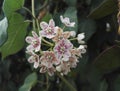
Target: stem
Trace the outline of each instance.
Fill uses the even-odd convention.
[[[38,19],[36,19],[36,22],[38,30],[40,31],[40,28]]]
[[[34,0],[31,0],[32,4],[32,8],[31,6],[32,10],[32,14],[34,18],[35,17],[35,13],[34,4]],[[35,30],[35,19],[33,19],[33,30]]]
[[[44,6],[41,6],[40,10],[41,10],[47,6],[49,1],[50,0],[46,0],[43,5]]]
[[[65,78],[58,73],[57,74],[59,78],[61,78],[62,81],[69,87],[71,91],[77,91]]]
[[[72,38],[68,40],[71,40],[69,41],[77,40],[77,38]]]
[[[28,8],[24,7],[21,7],[25,10],[35,19],[35,18],[32,13]]]
[[[46,85],[46,83],[41,81],[37,81],[39,84]]]
[[[53,46],[53,44],[47,41],[43,38],[42,39],[43,41],[51,46]]]
[[[64,30],[66,26],[64,24],[63,30]]]
[[[49,81],[48,74],[46,74],[46,91],[48,91],[49,87]]]

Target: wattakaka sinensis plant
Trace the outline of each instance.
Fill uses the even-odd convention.
[[[119,41],[120,39],[118,34],[119,20],[119,0],[0,0],[0,58],[1,56],[0,65],[0,91],[69,91],[67,90],[74,91],[120,91],[120,60],[120,52]]]
[[[25,52],[31,56],[28,58],[28,62],[30,63],[34,63],[34,68],[36,68],[40,67],[40,73],[42,73],[49,72],[47,73],[51,76],[54,75],[55,71],[60,72],[62,76],[63,75],[67,75],[69,71],[70,73],[70,68],[74,68],[76,67],[78,62],[79,62],[78,58],[83,56],[81,55],[86,52],[86,45],[81,45],[85,43],[83,40],[85,38],[84,33],[78,34],[76,39],[75,37],[76,35],[75,31],[65,31],[64,33],[64,28],[67,27],[74,27],[75,23],[76,22],[70,22],[70,19],[67,17],[63,18],[63,16],[60,16],[60,19],[61,21],[64,25],[64,27],[62,28],[55,26],[55,23],[53,19],[50,19],[49,24],[44,21],[43,20],[40,24],[41,30],[38,31],[39,35],[36,32],[32,31],[32,36],[27,36],[26,38],[26,42],[29,43],[29,44],[26,49],[28,50]],[[80,44],[78,48],[73,45],[72,42],[72,41],[77,40]],[[47,49],[45,50],[42,46],[46,47]],[[47,38],[46,40],[44,39]],[[50,40],[47,40],[48,39]]]

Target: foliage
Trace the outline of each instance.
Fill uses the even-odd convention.
[[[0,91],[66,91],[72,89],[78,91],[119,91],[120,89],[120,55],[119,57],[120,51],[120,44],[119,40],[120,40],[119,36],[117,33],[118,24],[117,23],[117,14],[118,10],[117,5],[117,0],[4,0],[0,0],[0,39],[0,52],[1,56],[0,65]],[[84,32],[86,37],[85,38],[87,46],[87,53],[83,57],[79,59],[79,62],[77,68],[72,70],[69,74],[65,76],[61,76],[58,74],[56,74],[52,77],[48,76],[48,74],[41,74],[38,69],[33,69],[33,66],[30,65],[27,60],[28,56],[25,53],[25,49],[27,45],[25,42],[25,37],[32,34],[31,33],[32,30],[38,31],[32,26],[39,26],[39,23],[44,20],[44,21],[48,22],[51,17],[52,17],[57,25],[63,27],[58,16],[63,15],[70,18],[71,20],[76,22],[75,28],[67,28],[64,30],[69,31],[67,30],[74,31],[78,34]],[[35,9],[32,4],[34,1]],[[77,45],[76,40],[73,44]],[[35,11],[35,16],[34,13],[34,9]]]

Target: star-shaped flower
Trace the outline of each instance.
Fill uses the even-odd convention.
[[[70,73],[70,67],[67,62],[61,62],[61,64],[57,66],[56,65],[56,70],[62,74],[60,75],[67,75],[68,73],[69,71]]]
[[[53,65],[54,63],[55,65],[59,64],[59,59],[58,61],[53,51],[44,51],[43,54],[40,59],[42,65],[46,66],[47,68],[51,68]]]
[[[82,40],[85,38],[85,34],[83,33],[81,33],[77,35],[77,37],[78,43],[83,44],[86,42]]]
[[[57,43],[54,48],[54,50],[56,57],[60,60],[68,61],[70,56],[71,56],[70,50],[71,50],[73,46],[71,42],[70,41],[66,39],[63,39]]]
[[[63,18],[63,16],[60,16],[60,19],[63,24],[65,24],[65,26],[72,27],[74,27],[75,23],[76,22],[70,22],[70,19],[67,17]]]
[[[48,72],[49,76],[53,76],[56,70],[53,66],[50,68],[45,67],[47,66],[41,65],[40,72],[41,73],[43,73]]]
[[[31,55],[28,59],[29,64],[30,63],[34,63],[34,68],[38,68],[40,60],[38,55],[31,51],[26,51],[27,54]]]
[[[41,37],[38,36],[34,31],[32,31],[32,36],[28,36],[26,37],[26,42],[29,43],[30,45],[28,45],[27,50],[32,51],[35,50],[35,52],[38,52],[40,50],[40,47],[41,47]],[[33,36],[33,37],[32,37]]]
[[[48,24],[45,22],[41,22],[40,25],[42,29],[40,32],[41,36],[51,39],[52,38],[56,35],[58,27],[55,27],[55,23],[53,19],[52,18],[49,22],[49,24]]]
[[[58,28],[56,36],[55,37],[54,36],[52,40],[57,43],[58,42],[63,39],[68,39],[70,36],[70,32],[62,32],[64,31],[60,28]]]

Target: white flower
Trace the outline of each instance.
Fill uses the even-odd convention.
[[[82,40],[85,38],[85,34],[84,33],[80,33],[80,35],[79,33],[77,37],[78,43],[83,44],[86,42]]]
[[[49,24],[48,24],[45,22],[41,22],[40,25],[42,29],[40,32],[41,36],[51,39],[51,38],[55,37],[56,33],[57,33],[58,27],[55,27],[55,23],[53,19],[52,18],[49,22]]]
[[[60,19],[63,24],[65,24],[65,26],[72,27],[74,27],[75,23],[76,22],[70,22],[70,19],[67,17],[63,18],[63,16],[60,16]]]
[[[84,45],[81,45],[77,48],[81,51],[80,52],[84,54],[85,52],[86,54],[86,49],[84,49],[88,46]]]
[[[56,67],[56,69],[58,72],[62,72],[60,71],[62,70],[60,65]]]
[[[74,31],[70,31],[70,35],[73,37],[77,36],[76,35],[76,32]]]
[[[41,65],[40,72],[41,73],[45,73],[46,72],[50,75],[48,76],[53,76],[56,70],[53,66],[51,68],[47,68],[46,66]]]
[[[61,64],[57,66],[56,65],[56,70],[62,74],[60,75],[67,75],[71,70],[70,71],[70,67],[68,63],[69,62],[61,62]]]
[[[60,60],[64,59],[64,61],[67,61],[71,55],[70,51],[73,47],[72,43],[68,40],[67,39],[63,39],[57,43],[54,48],[54,50],[56,57]]]
[[[38,68],[40,60],[38,55],[36,54],[32,51],[27,51],[25,52],[31,55],[28,59],[29,64],[30,63],[34,63],[34,68]]]
[[[40,50],[40,47],[41,47],[41,37],[38,36],[34,31],[32,31],[32,36],[27,36],[26,39],[25,39],[27,43],[29,43],[30,45],[29,44],[27,48],[28,51],[32,51],[35,50],[35,52],[38,52]],[[32,37],[33,36],[33,37]]]

